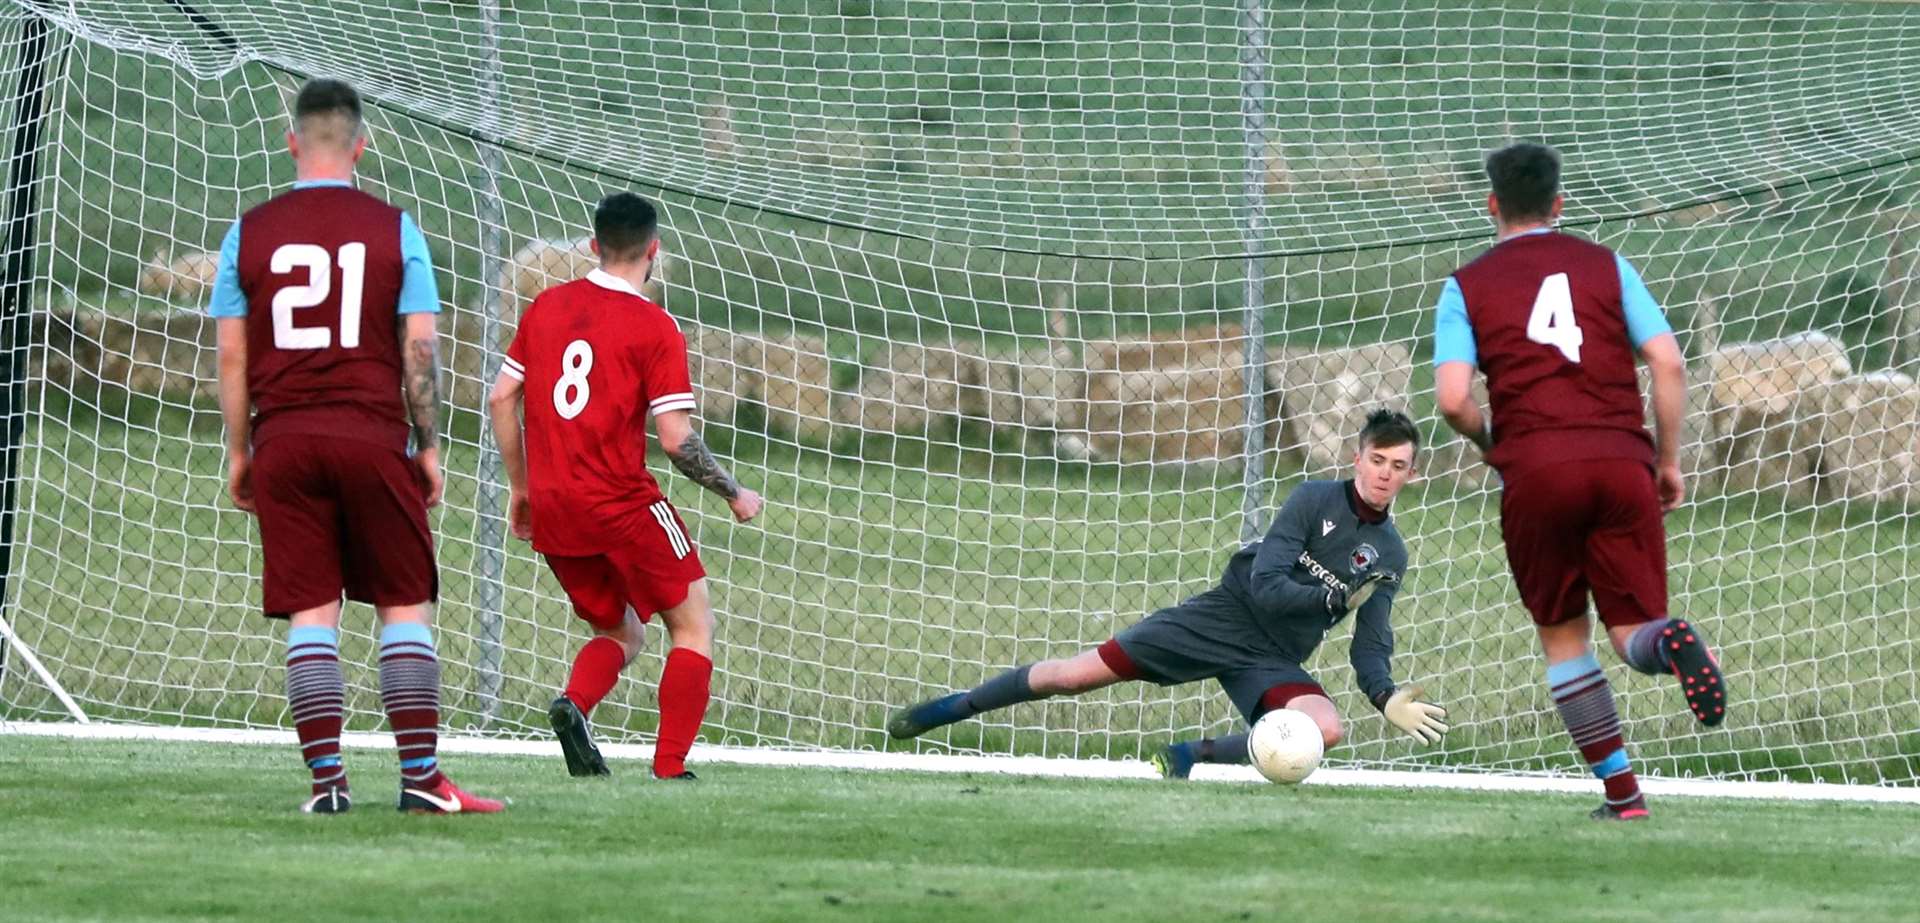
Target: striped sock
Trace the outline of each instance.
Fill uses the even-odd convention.
[[[342,760],[339,740],[344,716],[344,681],[338,657],[337,633],[334,629],[322,626],[292,628],[287,635],[286,694],[304,759],[312,775],[312,794],[319,795],[332,788],[347,789],[347,779]]]
[[[1590,651],[1582,657],[1549,665],[1547,675],[1552,697],[1576,747],[1605,788],[1608,806],[1617,811],[1644,809],[1644,802],[1626,752],[1618,715],[1608,682],[1595,656]]]
[[[434,789],[444,781],[437,765],[437,732],[439,713],[440,670],[430,630],[425,624],[403,622],[384,625],[380,635],[379,673],[383,702],[396,743],[404,788]]]
[[[1623,661],[1631,668],[1643,674],[1658,675],[1672,672],[1669,650],[1661,643],[1663,632],[1676,620],[1670,619],[1661,619],[1644,623],[1631,635],[1625,646]]]

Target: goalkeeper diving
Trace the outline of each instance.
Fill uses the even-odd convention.
[[[1361,690],[1390,723],[1422,743],[1437,743],[1447,730],[1445,709],[1423,701],[1418,687],[1396,687],[1389,668],[1394,644],[1389,615],[1408,566],[1407,551],[1389,513],[1392,502],[1414,474],[1419,432],[1404,414],[1383,409],[1371,412],[1359,434],[1352,480],[1305,482],[1287,498],[1267,535],[1233,554],[1218,585],[1175,606],[1156,612],[1097,647],[1070,658],[1040,661],[1010,670],[974,688],[925,701],[896,712],[887,725],[891,737],[905,739],[994,710],[1063,694],[1078,694],[1133,679],[1168,686],[1216,678],[1250,726],[1268,711],[1288,707],[1312,717],[1330,749],[1345,733],[1338,711],[1324,688],[1302,667],[1329,632],[1351,613],[1355,618],[1349,658]],[[1245,733],[1170,744],[1153,760],[1166,778],[1187,778],[1194,763],[1248,763]]]

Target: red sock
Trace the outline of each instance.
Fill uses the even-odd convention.
[[[668,654],[659,689],[660,720],[653,766],[654,776],[662,778],[677,776],[685,770],[684,761],[699,730],[709,703],[712,662],[708,657],[686,648],[674,647]]]
[[[607,637],[597,637],[587,642],[576,656],[564,694],[584,713],[590,713],[614,686],[625,663],[625,654],[619,643]]]

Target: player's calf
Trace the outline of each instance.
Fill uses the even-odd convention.
[[[348,787],[339,741],[344,715],[344,680],[338,657],[337,631],[329,626],[306,625],[290,629],[287,637],[286,694],[305,762],[311,775],[311,794],[316,800],[336,791],[344,795]],[[313,813],[306,805],[302,810]]]
[[[680,604],[662,612],[672,643],[662,673],[659,689],[660,722],[652,770],[656,778],[676,778],[686,773],[685,760],[698,733],[710,703],[712,671],[711,646],[715,623],[708,599],[705,579],[688,584],[687,598]]]
[[[1047,697],[1033,688],[1031,676],[1037,665],[1029,664],[1006,672],[972,689],[920,702],[896,712],[889,720],[888,733],[896,739],[910,739],[937,728],[962,721],[982,713]]]
[[[423,621],[385,621],[380,634],[379,680],[383,705],[395,740],[404,786],[431,791],[441,780],[437,759],[440,678],[440,667],[431,631]]]
[[[1608,802],[1602,808],[1626,814],[1645,811],[1645,803],[1627,753],[1615,703],[1607,680],[1596,657],[1589,651],[1582,656],[1550,664],[1546,671],[1551,697],[1575,745],[1595,776],[1602,782]]]
[[[632,651],[613,638],[598,636],[588,641],[576,655],[563,693],[583,715],[588,714],[611,692],[625,666],[630,660]]]
[[[908,739],[982,713],[1062,694],[1075,694],[1108,686],[1125,679],[1138,678],[1138,672],[1118,643],[1110,640],[1094,650],[1070,658],[1041,661],[1007,671],[970,690],[927,700],[897,711],[888,722],[888,733],[896,739]]]

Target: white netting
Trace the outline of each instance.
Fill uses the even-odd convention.
[[[254,525],[224,502],[204,257],[239,211],[286,187],[285,100],[306,75],[342,75],[366,93],[374,139],[362,185],[411,211],[431,240],[447,305],[449,503],[438,517],[445,597],[438,617],[451,725],[528,735],[583,635],[526,547],[500,538],[498,474],[481,435],[480,393],[529,287],[579,272],[588,208],[605,191],[632,187],[661,200],[669,261],[657,297],[689,326],[708,441],[774,503],[762,526],[735,528],[718,502],[663,474],[714,575],[721,626],[709,739],[784,746],[881,747],[888,708],[1038,657],[1075,652],[1212,581],[1239,538],[1300,478],[1338,475],[1361,407],[1403,405],[1434,432],[1427,338],[1439,279],[1488,243],[1479,156],[1515,137],[1555,143],[1568,157],[1568,224],[1632,258],[1682,331],[1693,382],[1692,504],[1668,519],[1675,611],[1703,619],[1732,673],[1741,704],[1725,730],[1695,731],[1668,682],[1618,678],[1636,756],[1655,771],[1912,784],[1920,775],[1913,535],[1920,274],[1919,8],[1897,4],[1339,2],[1262,15],[1237,2],[1062,4],[966,2],[650,5],[579,1],[501,12],[493,4],[20,2],[0,18],[0,111],[16,126],[31,19],[53,26],[33,187],[32,291],[15,319],[32,359],[6,617],[92,716],[127,721],[284,726],[278,632],[259,620]],[[1312,664],[1352,721],[1349,761],[1578,770],[1543,687],[1529,627],[1507,579],[1488,478],[1456,441],[1440,441],[1395,510],[1415,563],[1397,611],[1397,677],[1423,679],[1458,719],[1443,750],[1423,754],[1388,736],[1352,688],[1341,631]],[[1115,757],[1233,720],[1216,690],[1128,688],[1017,709],[915,746]],[[657,649],[594,717],[614,737],[650,734]],[[379,727],[365,610],[349,615],[350,726]],[[0,716],[52,717],[60,706],[12,657],[0,682]]]

